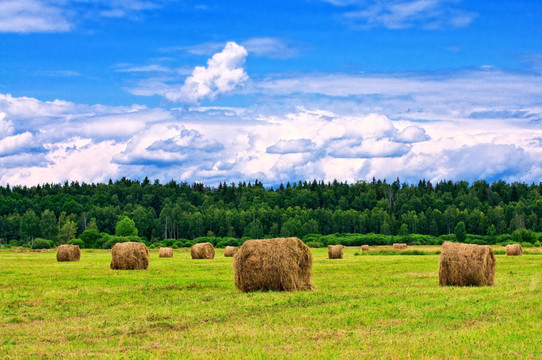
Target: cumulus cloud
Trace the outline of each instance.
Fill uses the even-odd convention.
[[[13,127],[13,123],[12,122],[5,119],[6,117],[6,113],[2,112],[0,112],[0,139],[12,134],[14,129]]]
[[[470,181],[483,178],[490,181],[500,178],[510,181],[537,181],[542,173],[542,146],[542,131],[529,114],[538,114],[542,109],[533,107],[527,109],[517,106],[514,110],[476,115],[476,120],[469,116],[476,112],[492,111],[490,106],[469,107],[446,119],[414,120],[404,117],[364,112],[358,108],[344,112],[326,109],[298,107],[290,111],[275,111],[271,114],[260,107],[244,108],[200,107],[165,110],[139,106],[119,107],[96,105],[84,105],[61,101],[44,102],[37,99],[0,95],[0,127],[3,137],[0,141],[0,183],[32,185],[43,182],[84,181],[105,181],[125,176],[132,178],[154,178],[162,180],[200,181],[212,185],[225,181],[234,182],[257,178],[269,185],[302,179],[344,180],[353,181],[375,177],[415,181],[423,177],[432,181],[465,179]]]
[[[216,153],[223,149],[223,145],[216,140],[207,138],[195,130],[189,130],[184,127],[171,123],[164,123],[155,125],[141,132],[130,139],[126,146],[126,149],[114,157],[113,161],[119,164],[126,165],[148,165],[165,166],[196,163],[203,163],[210,158],[217,157]]]
[[[12,155],[18,152],[23,152],[32,145],[32,140],[33,136],[29,131],[24,133],[5,137],[0,140],[0,156]]]
[[[394,139],[396,142],[409,143],[413,143],[426,141],[430,139],[423,128],[416,126],[409,126],[397,133]]]
[[[175,102],[179,102],[195,104],[207,99],[214,99],[218,96],[229,92],[244,83],[249,78],[243,67],[247,53],[245,48],[233,42],[228,42],[222,51],[214,55],[207,62],[207,67],[198,66],[193,70],[192,75],[187,78],[183,86],[178,89],[168,91],[165,94],[166,99]]]
[[[275,144],[271,146],[267,147],[266,152],[272,154],[284,154],[299,153],[310,152],[315,150],[316,146],[310,139],[295,139],[293,140],[281,140]]]

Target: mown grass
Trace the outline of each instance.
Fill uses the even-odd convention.
[[[354,256],[355,248],[346,248],[344,260],[327,260],[327,249],[314,249],[313,280],[317,289],[313,292],[239,294],[234,285],[230,258],[223,258],[221,249],[214,260],[191,260],[188,252],[176,251],[173,258],[158,258],[158,252],[152,252],[149,271],[114,271],[109,269],[110,252],[84,250],[80,262],[57,263],[54,252],[36,253],[0,252],[0,359],[76,358],[135,359],[185,359],[222,358],[279,359],[380,358],[479,359],[540,358],[540,336],[542,328],[542,257],[530,255],[519,257],[497,256],[497,271],[494,287],[472,288],[438,287],[438,255],[384,256]]]

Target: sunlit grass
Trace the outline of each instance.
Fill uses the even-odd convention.
[[[438,255],[408,256],[353,256],[360,248],[346,248],[343,260],[327,260],[327,249],[314,249],[313,280],[317,289],[313,292],[243,294],[237,291],[233,283],[232,258],[225,258],[218,248],[215,260],[191,260],[188,251],[175,251],[173,258],[158,258],[158,252],[152,252],[148,271],[114,271],[109,269],[110,252],[84,250],[80,262],[57,263],[54,252],[36,253],[0,252],[0,358],[119,358],[136,359],[159,358],[292,358],[296,359],[361,358],[539,358],[542,323],[542,256],[508,257],[498,254],[495,286],[480,288],[438,287]],[[436,251],[438,247],[429,249],[412,247],[421,251]]]

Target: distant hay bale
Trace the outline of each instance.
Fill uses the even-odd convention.
[[[369,245],[362,245],[361,248],[362,251],[368,251],[370,247]]]
[[[506,245],[505,249],[507,257],[508,256],[522,256],[522,246],[519,244],[508,244],[510,245]]]
[[[168,247],[161,247],[159,250],[159,257],[162,258],[172,258],[173,256],[173,249]]]
[[[442,246],[439,268],[439,284],[442,286],[490,286],[494,284],[495,266],[495,258],[491,247],[487,245],[480,245],[444,242]]]
[[[342,259],[343,257],[343,245],[329,245],[328,248],[328,258],[331,259]]]
[[[313,290],[315,286],[311,283],[312,269],[312,254],[309,248],[300,239],[294,237],[290,238],[279,238],[259,240],[247,240],[234,257],[233,265],[235,284],[242,292],[264,291],[282,291]]]
[[[405,249],[407,248],[407,244],[405,243],[394,243],[393,246],[394,249]]]
[[[233,246],[226,246],[224,250],[224,256],[227,257],[232,257],[237,253],[239,249],[237,247]]]
[[[69,245],[65,244],[67,245],[60,245],[57,250],[57,261],[79,261],[81,256],[81,251],[78,245]]]
[[[111,269],[130,270],[140,270],[147,269],[149,264],[149,253],[145,244],[138,242],[126,242],[122,243],[116,243],[112,249],[112,254]]]
[[[194,244],[191,248],[191,255],[192,259],[214,259],[215,254],[215,250],[213,246],[210,242],[205,242],[207,243],[202,243]]]

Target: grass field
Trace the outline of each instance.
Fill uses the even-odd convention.
[[[158,252],[151,252],[150,268],[145,271],[114,271],[109,269],[111,254],[106,251],[83,250],[81,262],[57,263],[54,252],[32,253],[0,252],[0,359],[74,358],[135,359],[171,358],[330,359],[386,358],[391,359],[522,359],[542,358],[542,256],[529,254],[519,257],[497,256],[495,286],[479,288],[438,287],[438,255],[397,255],[353,256],[359,249],[347,248],[343,260],[327,260],[327,249],[314,249],[313,278],[316,290],[312,292],[243,294],[237,291],[233,283],[232,258],[223,258],[223,251],[218,249],[215,260],[191,260],[189,252],[177,250],[172,258],[158,258]]]

